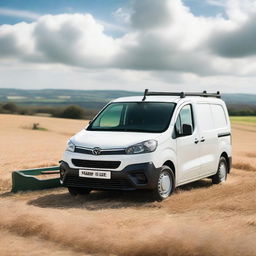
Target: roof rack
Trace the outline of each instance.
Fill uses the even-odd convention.
[[[142,101],[144,101],[145,100],[147,96],[177,96],[181,98],[185,98],[187,96],[193,96],[208,97],[221,98],[220,92],[218,90],[217,93],[207,93],[207,91],[203,91],[202,93],[188,92],[156,92],[150,91],[147,89],[145,89],[144,95]]]

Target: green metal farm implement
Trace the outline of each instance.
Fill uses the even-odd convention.
[[[50,188],[60,187],[61,186],[59,177],[55,176],[59,173],[59,166],[54,166],[52,167],[42,168],[14,171],[12,174],[12,192],[24,191],[33,190],[40,190]],[[55,175],[54,179],[51,176]]]

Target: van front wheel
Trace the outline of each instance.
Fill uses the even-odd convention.
[[[227,162],[225,158],[226,157],[221,157],[219,163],[217,173],[213,176],[212,177],[212,182],[213,184],[217,184],[225,182],[227,178],[227,174],[228,170],[227,166]]]
[[[175,188],[175,181],[173,171],[167,166],[162,166],[161,170],[160,171],[156,187],[153,191],[153,198],[158,201],[161,201],[167,198],[171,195]]]

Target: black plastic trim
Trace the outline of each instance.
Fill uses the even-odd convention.
[[[104,150],[102,149],[99,155],[122,155],[126,154],[126,153],[125,149],[120,149]],[[77,147],[75,147],[75,151],[73,151],[77,153],[88,154],[93,155],[92,151],[93,149]]]
[[[83,168],[91,168],[108,169],[115,169],[119,167],[121,163],[121,161],[109,161],[97,160],[93,160],[75,159],[71,159],[72,162],[75,166]]]
[[[222,137],[231,136],[231,133],[229,132],[225,132],[227,133],[220,133],[219,132],[218,137]]]
[[[70,187],[81,187],[88,188],[96,190],[125,190],[150,189],[154,189],[157,183],[159,176],[160,168],[156,168],[153,163],[148,162],[144,163],[128,165],[123,170],[119,171],[111,171],[111,180],[104,179],[84,178],[79,177],[79,169],[75,168],[70,168],[66,162],[62,161],[60,169],[61,168],[65,170],[65,172],[62,178],[63,186]],[[136,174],[141,177],[142,173],[145,177],[145,182],[143,183],[138,179],[136,178]],[[103,168],[98,170],[104,170]]]

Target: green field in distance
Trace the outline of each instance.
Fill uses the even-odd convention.
[[[231,122],[236,123],[255,123],[256,125],[256,116],[233,116],[231,117],[230,118]]]

